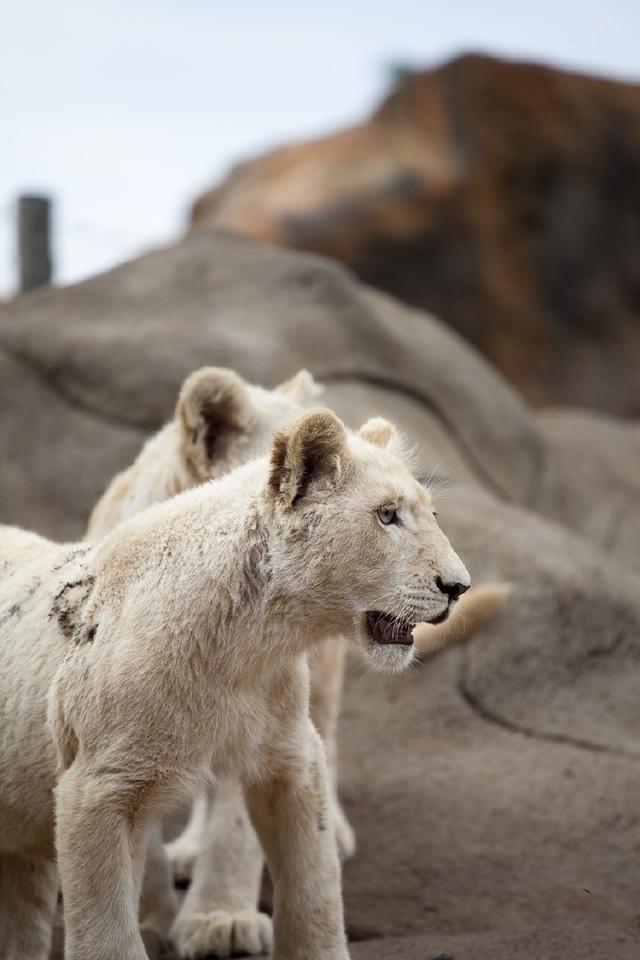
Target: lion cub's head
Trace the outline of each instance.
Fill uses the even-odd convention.
[[[262,456],[269,448],[274,432],[298,416],[321,389],[305,369],[272,391],[250,384],[233,371],[225,368],[207,367],[194,372],[185,380],[179,395],[173,420],[148,441],[133,464],[115,477],[94,509],[89,522],[87,537],[93,540],[103,536],[119,523],[147,507],[208,480],[217,478],[256,456]]]
[[[446,618],[460,595],[470,587],[469,573],[438,525],[428,490],[415,479],[405,462],[400,439],[393,426],[383,419],[370,420],[355,435],[329,410],[312,410],[278,433],[273,440],[269,481],[266,495],[272,535],[274,584],[299,604],[301,622],[310,621],[330,633],[347,632],[357,640],[376,668],[393,672],[407,666],[413,657],[413,627],[417,622],[437,623]]]

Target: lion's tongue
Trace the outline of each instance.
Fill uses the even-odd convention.
[[[413,642],[411,625],[379,613],[368,613],[368,621],[371,632],[376,641],[383,644],[391,644],[396,643],[409,645]]]

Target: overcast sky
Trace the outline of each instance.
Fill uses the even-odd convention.
[[[640,79],[640,0],[386,0],[326,0],[322,3],[201,0],[19,0],[3,8],[0,101],[3,106],[0,163],[0,295],[12,292],[16,283],[14,205],[18,193],[41,190],[54,196],[56,280],[67,283],[105,268],[176,235],[182,228],[187,205],[197,192],[222,175],[233,161],[282,141],[325,132],[363,116],[383,93],[391,62],[433,64],[461,51],[482,50],[518,58],[530,58],[631,79]]]

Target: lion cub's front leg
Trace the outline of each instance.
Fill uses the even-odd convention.
[[[228,957],[239,954],[257,955],[270,952],[272,943],[271,919],[257,910],[263,866],[263,853],[246,811],[242,788],[238,780],[222,780],[216,790],[206,831],[202,834],[202,847],[194,866],[192,881],[172,930],[172,937],[181,957],[191,960],[207,957]]]
[[[309,719],[304,717],[280,754],[285,759],[271,769],[269,778],[256,785],[248,785],[245,790],[249,812],[266,854],[274,886],[274,960],[349,960],[344,930],[340,868],[331,813],[330,790],[322,741]]]
[[[57,809],[56,840],[64,900],[65,928],[65,960],[147,960],[147,954],[138,927],[138,906],[146,837],[146,823],[135,813],[139,806],[134,787],[108,771],[94,773],[77,759],[63,775],[57,789]]]

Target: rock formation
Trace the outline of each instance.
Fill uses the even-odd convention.
[[[640,86],[593,78],[546,67],[474,55],[460,57],[436,69],[406,73],[374,113],[361,124],[320,139],[284,147],[237,166],[225,180],[195,201],[190,227],[223,226],[275,243],[329,255],[349,265],[364,281],[441,317],[471,341],[534,403],[579,404],[636,416],[640,413],[640,137]]]

